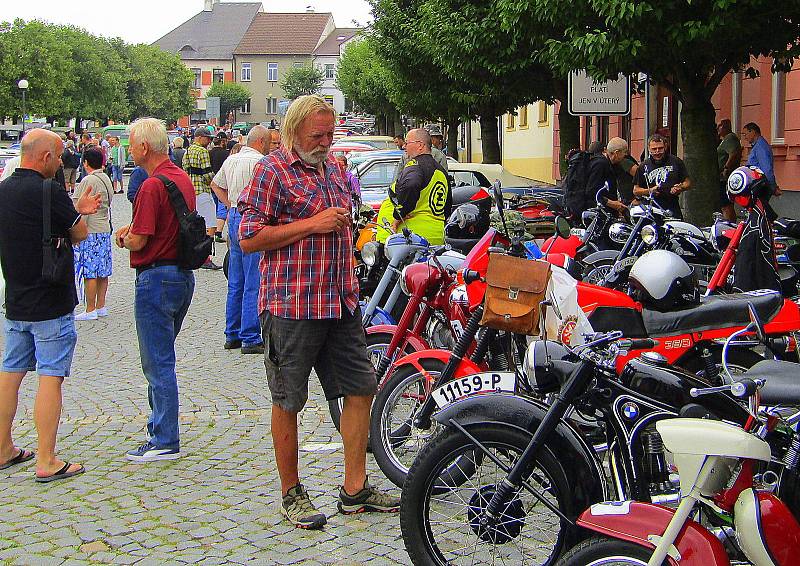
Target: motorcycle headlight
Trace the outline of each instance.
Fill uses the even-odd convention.
[[[401,290],[405,295],[410,296],[411,294],[407,280],[406,276],[407,272],[409,266],[407,266],[402,269],[400,279],[399,281]]]
[[[641,237],[643,242],[648,245],[654,245],[658,240],[658,233],[654,225],[645,225],[641,230]]]
[[[379,250],[379,245],[373,241],[365,243],[361,251],[361,258],[363,263],[371,268],[377,261]]]

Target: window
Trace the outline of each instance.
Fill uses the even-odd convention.
[[[742,98],[742,73],[732,73],[732,105],[731,112],[732,132],[740,132],[743,125],[741,122]]]
[[[538,124],[541,126],[546,126],[549,120],[548,109],[548,104],[544,101],[540,101],[538,104]]]
[[[516,116],[512,113],[509,112],[507,115],[507,120],[506,129],[511,130],[515,129],[515,120]]]
[[[252,100],[248,99],[245,104],[241,107],[240,112],[244,114],[250,114],[251,110],[251,101]]]
[[[394,179],[397,162],[393,161],[391,162],[382,162],[376,163],[359,175],[360,185],[363,187],[388,187]]]
[[[526,105],[519,108],[519,126],[521,129],[528,128],[528,106]]]
[[[305,66],[306,65],[302,62],[294,62],[293,65],[294,68],[301,68]]]
[[[213,83],[224,83],[224,70],[215,68],[212,72],[212,79]]]
[[[192,68],[191,71],[192,71],[194,75],[194,79],[193,88],[201,88],[201,69],[199,68]]]
[[[252,67],[251,63],[242,63],[241,72],[241,81],[246,82],[251,82],[251,67]]]
[[[335,79],[335,64],[325,64],[324,68],[325,78],[326,79]]]
[[[271,97],[266,98],[266,114],[277,114],[277,98]]]
[[[278,82],[278,63],[268,63],[267,70],[267,81],[272,82]]]
[[[772,120],[772,142],[775,144],[784,144],[786,114],[786,72],[778,72],[773,74]]]

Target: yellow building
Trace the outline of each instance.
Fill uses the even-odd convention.
[[[518,108],[516,114],[506,114],[499,118],[500,122],[499,133],[502,161],[502,165],[512,174],[549,183],[555,183],[553,172],[553,117],[554,107],[543,102],[538,102]],[[477,120],[461,126],[459,144],[460,148],[459,161],[482,163],[481,135],[480,126]]]

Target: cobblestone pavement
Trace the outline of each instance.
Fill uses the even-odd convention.
[[[92,563],[155,564],[189,563],[336,564],[409,564],[400,536],[399,516],[391,514],[364,514],[346,517],[337,514],[336,500],[343,470],[341,440],[332,423],[318,382],[312,377],[312,398],[302,414],[301,467],[305,485],[330,520],[324,531],[301,531],[283,523],[278,507],[279,491],[270,434],[270,399],[261,356],[223,350],[225,279],[222,272],[197,271],[195,296],[177,343],[181,411],[182,459],[138,465],[125,460],[123,453],[144,441],[147,412],[146,385],[141,371],[133,314],[133,272],[128,266],[128,251],[114,250],[114,270],[108,296],[109,318],[77,323],[79,336],[72,373],[64,385],[64,409],[57,447],[62,458],[86,464],[86,474],[54,484],[35,484],[31,462],[0,472],[0,564],[83,564]],[[32,417],[36,375],[31,373],[23,383],[14,431],[18,446],[34,449],[36,440]],[[114,226],[129,222],[131,207],[122,194],[114,199]],[[397,492],[369,458],[371,483]],[[217,262],[223,261],[224,245],[217,244]]]

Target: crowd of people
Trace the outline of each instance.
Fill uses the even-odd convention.
[[[112,195],[123,188],[104,172],[104,155],[99,143],[81,147],[81,170],[71,199],[65,184],[50,182],[60,170],[69,143],[50,131],[36,130],[23,137],[20,164],[0,187],[0,256],[6,279],[5,347],[0,383],[0,470],[36,458],[35,481],[52,482],[82,474],[86,467],[60,459],[55,451],[63,382],[69,377],[77,336],[73,311],[78,302],[72,269],[58,270],[57,277],[43,273],[44,192],[52,190],[52,235],[79,247],[65,258],[70,268],[81,264],[86,281],[87,310],[80,320],[103,316],[110,266],[103,261],[112,239],[119,248],[130,250],[130,267],[136,270],[134,312],[142,369],[148,384],[149,415],[146,441],[126,453],[127,459],[139,463],[178,458],[181,453],[175,343],[194,293],[194,272],[185,268],[178,241],[181,231],[173,189],[189,210],[201,214],[209,235],[220,231],[212,193],[228,211],[226,217],[231,254],[224,348],[264,354],[267,380],[273,398],[272,433],[280,479],[280,509],[295,527],[320,528],[327,518],[317,510],[300,481],[296,417],[307,401],[310,372],[315,369],[327,398],[345,397],[341,422],[345,467],[338,506],[343,515],[368,511],[397,512],[400,500],[371,486],[366,475],[366,449],[370,408],[376,385],[373,368],[367,356],[352,255],[351,192],[343,169],[329,152],[334,130],[335,110],[318,95],[298,98],[288,111],[281,133],[261,126],[254,127],[240,148],[233,144],[223,160],[208,151],[223,146],[210,130],[198,128],[178,167],[174,162],[179,143],[172,149],[163,122],[145,117],[130,125],[129,153],[144,176],[133,198],[132,223],[114,230],[111,218]],[[12,434],[20,384],[30,370],[41,376],[34,413],[38,438],[37,452],[15,446]],[[420,131],[406,141],[420,147],[412,157],[430,154],[430,137]],[[394,218],[411,220],[413,210],[397,210]],[[403,172],[414,169],[413,158]]]
[[[647,155],[643,150],[640,163],[630,155],[628,144],[623,138],[612,137],[605,146],[599,141],[592,142],[587,148],[589,163],[586,177],[582,189],[586,195],[580,208],[584,209],[594,206],[594,193],[605,184],[609,185],[604,197],[605,204],[620,214],[624,214],[630,205],[638,198],[651,196],[656,203],[674,218],[683,219],[679,196],[692,188],[692,181],[683,160],[670,151],[670,141],[666,131],[662,130],[650,135],[647,141]],[[720,174],[719,194],[720,212],[726,220],[735,221],[736,217],[733,205],[727,195],[727,180],[731,172],[741,165],[743,148],[740,138],[734,133],[729,119],[722,119],[717,127],[719,143],[717,151]],[[751,122],[743,126],[742,138],[751,146],[746,165],[759,168],[770,182],[772,195],[781,195],[775,177],[772,150],[756,123]],[[777,216],[767,202],[768,213],[773,220]],[[582,210],[572,211],[578,215]]]

